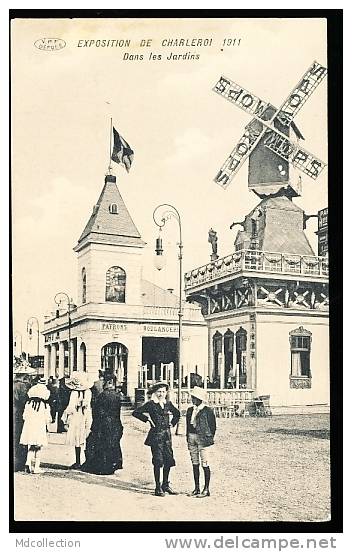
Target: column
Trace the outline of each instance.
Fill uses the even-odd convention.
[[[212,332],[209,326],[208,327],[208,372],[207,374],[210,380],[212,380],[213,368],[214,357],[213,353],[213,349]]]
[[[48,379],[49,375],[50,365],[50,345],[45,345],[44,350],[44,378],[47,379]]]
[[[53,375],[55,378],[55,379],[57,378],[58,370],[57,364],[58,356],[58,350],[59,346],[56,342],[53,346],[53,355],[54,353],[53,362]]]
[[[83,353],[82,348],[81,350],[82,339],[77,337],[77,360],[76,364],[77,368],[77,371],[82,371],[84,370]]]
[[[222,336],[221,345],[221,353],[219,353],[218,358],[219,369],[220,379],[220,389],[224,389],[225,387],[225,375],[224,348],[224,336]]]
[[[172,361],[169,365],[169,381],[170,389],[173,390],[174,384],[174,364]]]
[[[133,402],[135,397],[135,390],[138,386],[138,367],[141,363],[142,357],[142,336],[136,336],[136,339],[126,341],[125,345],[127,346],[128,350],[127,378],[127,394]]]
[[[75,351],[74,342],[72,338],[70,344],[69,342],[70,352],[70,364],[69,368],[70,374],[71,375],[73,371],[75,363]],[[76,365],[77,367],[77,364]]]
[[[49,371],[48,373],[49,377],[51,376],[55,377],[55,369],[56,353],[56,349],[54,344],[52,344],[48,347],[50,347],[50,354]]]
[[[63,376],[64,378],[64,368],[65,348],[65,344],[64,342],[60,342],[59,345],[59,366],[58,370],[59,374],[59,378],[60,380]]]

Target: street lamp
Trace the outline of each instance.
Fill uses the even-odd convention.
[[[72,374],[71,373],[71,318],[70,314],[71,312],[70,308],[71,304],[71,300],[66,292],[59,292],[55,295],[54,300],[56,304],[57,304],[59,308],[56,311],[56,318],[59,318],[60,314],[60,308],[63,299],[59,296],[64,296],[67,302],[68,325],[68,375]]]
[[[38,318],[34,317],[30,317],[27,321],[27,333],[29,337],[29,339],[32,339],[33,330],[32,328],[34,323],[36,324],[37,334],[37,356],[39,356],[39,334],[40,332],[39,327],[39,323]]]
[[[179,287],[178,336],[178,349],[177,353],[178,367],[178,407],[180,410],[181,402],[182,366],[182,320],[183,314],[182,291],[183,272],[182,271],[182,252],[183,248],[182,237],[181,219],[178,210],[173,206],[169,204],[161,204],[154,209],[153,216],[154,222],[159,229],[159,236],[156,240],[156,245],[154,262],[156,269],[161,270],[165,265],[165,261],[163,256],[162,239],[160,235],[161,230],[172,216],[177,220],[179,228],[179,241],[178,245],[179,249],[179,253],[178,257],[179,263]],[[177,435],[179,432],[179,424],[177,424],[176,433]]]
[[[14,335],[14,341],[13,343],[15,351],[17,347],[18,336],[20,339],[20,355],[19,355],[21,358],[23,350],[22,345],[22,334],[20,332],[16,331]]]

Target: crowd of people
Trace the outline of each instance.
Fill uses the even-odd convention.
[[[57,382],[52,378],[47,382],[43,377],[31,384],[27,375],[16,374],[14,385],[14,466],[16,471],[23,470],[29,473],[39,474],[43,471],[40,465],[42,448],[48,445],[48,424],[57,423],[57,432],[65,432],[65,443],[75,449],[75,462],[69,467],[88,473],[103,475],[110,475],[123,468],[123,459],[120,441],[123,435],[123,426],[121,422],[121,392],[112,374],[100,374],[99,379],[93,383],[86,372],[74,372],[72,376]],[[150,447],[155,485],[154,496],[163,497],[167,494],[174,495],[178,494],[170,485],[170,470],[176,464],[173,452],[171,428],[177,425],[180,419],[180,412],[168,397],[169,388],[166,382],[160,381],[149,387],[149,401],[132,411],[132,416],[150,425],[145,445]],[[213,445],[216,428],[216,420],[213,411],[207,404],[207,390],[196,385],[190,392],[192,404],[186,412],[186,437],[193,470],[194,488],[190,495],[197,498],[210,497],[210,474],[209,447]],[[200,490],[200,465],[204,473],[204,487]],[[84,463],[82,456],[83,450],[85,455]]]

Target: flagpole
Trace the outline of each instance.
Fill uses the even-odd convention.
[[[110,138],[109,155],[109,172],[111,172],[112,168],[111,164],[112,148],[112,116],[110,119]]]

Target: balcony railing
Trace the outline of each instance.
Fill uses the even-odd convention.
[[[293,254],[275,253],[263,251],[249,250],[241,250],[203,266],[195,269],[185,274],[185,288],[186,290],[199,285],[244,271],[301,275],[308,276],[315,276],[327,278],[329,273],[328,262],[327,257],[310,256]]]

